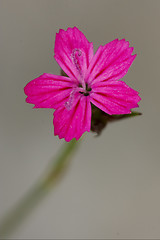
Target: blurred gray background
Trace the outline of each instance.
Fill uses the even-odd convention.
[[[116,38],[126,38],[135,49],[137,57],[124,79],[128,85],[139,91],[142,98],[139,109],[143,114],[142,116],[111,124],[104,130],[101,136],[96,138],[93,133],[87,133],[66,174],[50,194],[31,212],[23,223],[10,237],[15,238],[79,238],[83,239],[94,238],[160,238],[160,139],[159,135],[160,121],[160,30],[159,26],[160,20],[160,1],[152,0],[57,0],[0,0],[0,44],[1,48],[0,63],[0,199],[0,219],[26,192],[38,178],[52,158],[61,147],[64,141],[53,135],[53,111],[48,109],[33,110],[32,105],[25,103],[24,86],[30,81],[44,72],[59,74],[59,67],[53,57],[54,37],[60,28],[65,29],[76,26],[87,36],[88,40],[94,42],[95,51],[99,45],[104,44]]]

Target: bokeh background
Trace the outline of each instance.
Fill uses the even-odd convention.
[[[66,174],[57,185],[27,217],[23,223],[9,237],[19,239],[32,238],[79,238],[83,239],[94,238],[100,239],[119,238],[160,238],[160,130],[160,46],[160,0],[155,0],[72,0],[0,0],[0,44],[1,48],[0,63],[0,193],[0,220],[27,191],[38,178],[53,157],[61,147],[64,141],[54,136],[52,120],[54,111],[47,109],[33,110],[31,105],[25,103],[24,86],[30,81],[44,72],[59,74],[59,67],[53,57],[54,37],[60,28],[64,29],[75,26],[82,30],[89,40],[93,42],[96,51],[99,45],[104,44],[116,38],[126,38],[135,49],[137,57],[124,79],[128,85],[139,91],[142,99],[139,110],[144,114],[138,117],[111,124],[105,129],[100,137],[95,137],[93,133],[86,134],[77,153],[74,157]]]

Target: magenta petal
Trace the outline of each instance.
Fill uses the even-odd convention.
[[[56,108],[64,104],[68,99],[73,88],[75,84],[70,78],[66,77],[60,76],[44,73],[44,74],[28,83],[24,89],[25,94],[27,95],[26,102],[33,104],[35,104],[35,108]]]
[[[81,137],[84,132],[87,131],[89,132],[91,127],[91,106],[89,98],[82,95],[79,95],[76,99],[74,105],[71,110],[68,110],[63,106],[57,109],[54,113],[54,117],[53,121],[54,127],[54,135],[58,135],[60,139],[64,137],[67,142],[74,138],[77,140]]]
[[[131,88],[125,83],[121,81],[114,81],[110,80],[105,82],[100,83],[96,83],[91,87],[93,87],[91,95],[91,102],[96,106],[106,113],[111,115],[114,114],[126,114],[131,113],[130,109],[137,107],[138,107],[138,103],[141,99],[138,95],[139,93]]]
[[[74,27],[75,28],[69,28],[65,31],[61,29],[56,35],[54,53],[55,51],[55,56],[54,56],[56,60],[60,66],[69,77],[79,80],[79,79],[84,77],[86,70],[88,67],[90,63],[93,56],[93,43],[90,43],[85,36],[78,28]]]
[[[127,72],[129,68],[136,56],[137,55],[131,55],[134,49],[129,47],[129,42],[124,40],[124,39],[120,40],[116,39],[115,40],[109,43],[104,46],[100,46],[94,56],[87,72],[87,76],[88,82],[94,81],[115,80],[121,79]]]

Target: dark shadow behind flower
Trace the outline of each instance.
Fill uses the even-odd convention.
[[[101,134],[104,128],[110,123],[129,118],[142,115],[140,112],[132,111],[131,114],[113,115],[111,115],[107,114],[98,108],[93,105],[92,106],[92,110],[91,127],[91,131],[97,133],[97,136]]]

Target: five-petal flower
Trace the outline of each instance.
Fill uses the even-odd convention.
[[[93,51],[93,44],[89,42],[83,33],[75,27],[73,28],[68,28],[67,31],[61,30],[59,32],[56,36],[54,52],[55,52],[55,59],[59,65],[67,75],[69,77],[60,76],[44,73],[44,74],[28,83],[24,89],[25,93],[28,97],[25,100],[29,103],[35,104],[34,108],[52,108],[56,109],[54,113],[54,118],[53,122],[54,126],[54,134],[59,136],[60,139],[64,137],[66,141],[70,141],[72,138],[79,139],[85,131],[90,131],[91,127],[91,103],[105,112],[110,115],[117,114],[126,114],[131,113],[131,109],[137,107],[140,100],[138,92],[129,87],[122,81],[117,81],[120,79],[126,74],[136,55],[132,55],[133,48],[129,47],[129,42],[124,40],[125,39],[119,40],[117,39],[109,43],[104,46],[100,46],[95,54]]]

